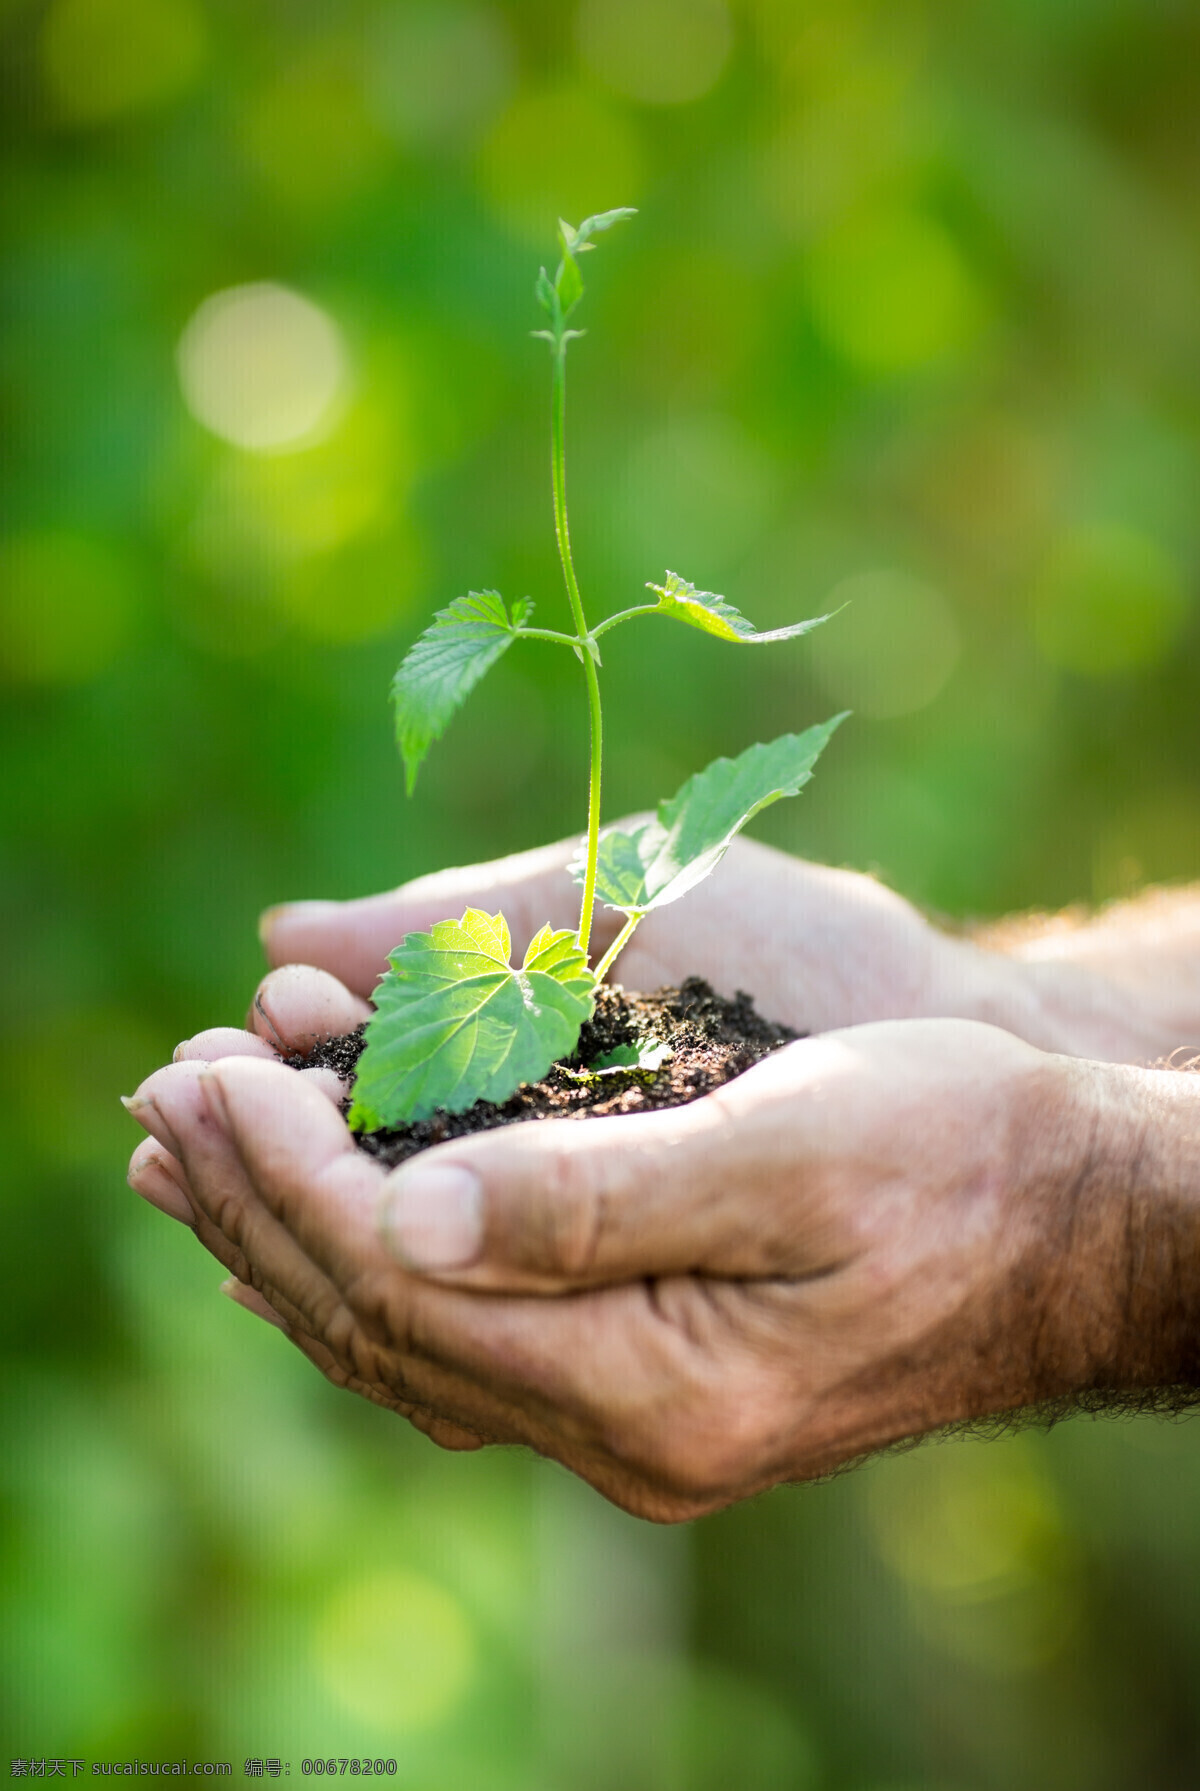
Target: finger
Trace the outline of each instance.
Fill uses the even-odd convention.
[[[257,1036],[276,1052],[308,1054],[316,1043],[352,1032],[370,1016],[370,1006],[327,972],[297,961],[271,971],[260,983],[248,1018]]]
[[[242,1130],[235,1141],[223,1095],[206,1070],[184,1091],[177,1086],[154,1098],[178,1131],[187,1166],[203,1151],[210,1167],[198,1181],[198,1201],[246,1266],[234,1271],[238,1278],[264,1290],[297,1330],[327,1346],[337,1366],[338,1385],[373,1386],[379,1398],[405,1412],[415,1403],[512,1440],[528,1440],[503,1403],[421,1353],[404,1315],[402,1296],[397,1292],[398,1312],[366,1334],[359,1311],[350,1309],[327,1262],[309,1257],[304,1226],[287,1226],[258,1195],[286,1183],[289,1211],[304,1214],[320,1199],[326,1179],[337,1203],[338,1260],[352,1283],[362,1278],[363,1266],[381,1268],[396,1284],[409,1281],[382,1250],[375,1234],[374,1215],[382,1168],[358,1150],[340,1117],[296,1075],[282,1066],[245,1059],[228,1061],[260,1072],[251,1082],[249,1102],[242,1100]],[[199,1098],[208,1106],[207,1125],[195,1128],[201,1142],[190,1144],[183,1108]],[[212,1171],[214,1131],[221,1136],[240,1173],[223,1164],[219,1178]],[[357,1239],[358,1254],[350,1256],[350,1239]]]
[[[486,1434],[466,1427],[421,1403],[401,1396],[391,1385],[379,1380],[369,1380],[347,1369],[344,1363],[319,1339],[297,1332],[291,1337],[294,1344],[338,1391],[349,1391],[402,1417],[422,1433],[445,1448],[462,1450],[477,1449],[493,1442],[522,1443],[528,1439],[509,1430]]]
[[[282,1291],[306,1319],[304,1329],[314,1336],[327,1336],[339,1323],[340,1290],[321,1264],[308,1257],[302,1232],[291,1227],[268,1196],[279,1173],[278,1157],[285,1149],[287,1172],[294,1182],[293,1202],[302,1203],[307,1190],[337,1164],[348,1215],[357,1205],[372,1211],[383,1172],[375,1161],[358,1150],[339,1113],[306,1078],[284,1067],[247,1058],[226,1061],[226,1066],[258,1071],[253,1086],[255,1098],[243,1132],[237,1132],[229,1122],[225,1095],[210,1066],[196,1082],[193,1099],[204,1111],[195,1131],[209,1157],[222,1157],[223,1174],[206,1177],[196,1193],[206,1212],[253,1267],[255,1284],[268,1283]]]
[[[402,1394],[487,1436],[523,1441],[586,1472],[608,1453],[595,1434],[610,1410],[627,1402],[638,1378],[634,1367],[654,1354],[640,1334],[650,1306],[639,1285],[620,1324],[618,1342],[609,1350],[612,1378],[600,1367],[597,1330],[601,1317],[584,1302],[490,1300],[421,1282],[404,1273],[381,1246],[377,1230],[378,1200],[386,1179],[380,1166],[362,1153],[326,1102],[309,1098],[284,1068],[235,1058],[209,1068],[202,1084],[243,1160],[249,1179],[277,1224],[272,1228],[260,1210],[227,1217],[256,1270],[302,1305],[305,1291],[292,1289],[284,1241],[296,1245],[338,1290],[380,1359],[373,1373],[354,1366],[360,1379],[392,1385],[403,1381]],[[333,1343],[348,1313],[327,1313],[323,1324],[307,1323],[304,1329]],[[681,1347],[680,1331],[663,1324],[664,1349]],[[343,1367],[348,1353],[334,1347]]]
[[[177,1158],[151,1138],[147,1138],[136,1149],[131,1157],[127,1178],[129,1185],[146,1200],[170,1216],[191,1227],[196,1223],[196,1213],[187,1192],[183,1169]]]
[[[119,1097],[129,1116],[177,1158],[182,1157],[179,1145],[158,1099],[177,1084],[193,1081],[204,1065],[194,1061],[168,1065],[154,1072],[142,1082],[131,1097]]]
[[[167,1066],[151,1075],[124,1104],[134,1117],[181,1167],[183,1183],[194,1212],[194,1229],[199,1240],[230,1274],[271,1294],[272,1301],[294,1329],[313,1324],[307,1308],[318,1307],[323,1294],[327,1303],[337,1304],[335,1292],[324,1285],[320,1273],[295,1249],[291,1285],[286,1288],[257,1273],[242,1249],[236,1226],[228,1223],[225,1214],[239,1214],[255,1201],[240,1159],[226,1134],[213,1123],[211,1110],[201,1088],[207,1065],[193,1062]],[[307,1276],[306,1311],[290,1297],[293,1290],[304,1284]],[[302,1086],[307,1080],[278,1065],[278,1073]],[[307,1098],[316,1099],[332,1115],[335,1111],[313,1088]],[[248,1063],[255,1059],[229,1059]]]
[[[230,1277],[220,1285],[219,1291],[233,1303],[284,1333],[292,1341],[300,1340],[302,1352],[328,1375],[335,1369],[334,1359],[328,1350],[314,1340],[292,1332],[267,1298],[255,1288]],[[485,1440],[436,1414],[414,1407],[401,1413],[418,1429],[441,1447],[451,1450],[467,1451],[482,1448]],[[343,1376],[340,1381],[347,1389],[380,1403],[379,1391],[349,1376]],[[399,1410],[400,1402],[386,1400],[387,1404]]]
[[[777,1056],[705,1098],[684,1107],[593,1121],[520,1124],[446,1144],[405,1164],[390,1175],[380,1220],[386,1242],[407,1269],[472,1288],[550,1291],[654,1276],[699,1274],[730,1278],[811,1276],[828,1270],[839,1259],[806,1187],[800,1101]]]
[[[354,1393],[403,1417],[416,1429],[442,1448],[455,1451],[473,1451],[496,1439],[484,1437],[421,1405],[398,1398],[387,1388],[347,1373],[320,1340],[298,1335],[294,1340],[301,1352],[337,1388]],[[517,1440],[509,1437],[502,1440]]]
[[[440,1448],[453,1452],[464,1452],[477,1451],[485,1446],[486,1439],[434,1414],[425,1414],[422,1408],[417,1408],[409,1420]]]
[[[350,902],[302,902],[270,908],[262,917],[259,930],[270,962],[277,965],[290,962],[319,965],[359,995],[368,995],[386,966],[387,957],[409,932],[427,930],[434,922],[459,915],[467,905],[504,910],[518,951],[547,922],[557,927],[574,925],[578,917],[578,894],[565,869],[579,843],[573,839],[488,863],[450,869],[420,878],[390,892]],[[596,915],[596,940],[602,947],[615,933],[617,921],[602,910]]]
[[[163,1191],[152,1177],[145,1186],[151,1165],[172,1182],[176,1200],[186,1203],[186,1218],[217,1259],[234,1272],[220,1290],[237,1304],[280,1329],[336,1383],[394,1408],[442,1447],[463,1450],[480,1448],[485,1439],[433,1410],[419,1408],[378,1385],[369,1386],[303,1327],[315,1306],[319,1317],[339,1307],[339,1295],[281,1233],[272,1255],[282,1257],[297,1300],[291,1300],[248,1259],[238,1237],[230,1238],[214,1224],[199,1202],[186,1198],[186,1175],[179,1159],[151,1137],[135,1150],[129,1179],[150,1200]],[[201,1065],[161,1071],[142,1085],[137,1097],[137,1117],[161,1135],[178,1141],[210,1203],[218,1203],[222,1213],[251,1210],[255,1197],[226,1135],[211,1124],[211,1110],[201,1088]],[[293,1086],[304,1086],[306,1103],[316,1075],[284,1073]],[[508,1441],[521,1440],[507,1426],[503,1433]],[[304,1284],[296,1286],[297,1266]]]
[[[326,1067],[313,1067],[299,1070],[297,1073],[305,1085],[315,1088],[337,1108],[346,1099],[349,1091],[349,1082],[338,1075],[333,1069]]]
[[[220,1285],[219,1291],[232,1302],[290,1336],[290,1328],[265,1295],[255,1288],[240,1281],[235,1277],[230,1277]]]
[[[199,1061],[215,1061],[225,1056],[242,1055],[274,1058],[277,1054],[271,1046],[253,1032],[233,1027],[217,1027],[204,1030],[177,1045],[173,1054],[172,1062]]]

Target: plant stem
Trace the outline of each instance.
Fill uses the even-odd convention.
[[[655,604],[634,607],[610,617],[597,626],[593,633],[592,639],[597,639],[611,628],[639,615],[651,615],[659,613],[660,606]]]
[[[555,532],[569,600],[580,643],[588,639],[588,631],[571,553],[565,487],[565,386],[566,342],[562,339],[555,344],[553,356],[552,419],[552,477]],[[590,936],[596,882],[601,794],[602,722],[598,676],[592,653],[584,650],[583,666],[588,695],[590,730],[589,804],[586,866],[578,934],[580,948],[586,953]]]
[[[627,917],[626,923],[596,967],[595,973],[597,981],[601,981],[626,945],[643,916],[641,913],[633,913]]]
[[[551,630],[521,626],[513,632],[521,638],[529,638],[545,640],[569,646],[577,650],[581,650],[582,644],[578,637],[560,632]]]

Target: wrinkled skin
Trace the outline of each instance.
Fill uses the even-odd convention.
[[[619,967],[624,982],[650,987],[699,971],[723,988],[750,987],[770,1015],[816,1031],[690,1107],[593,1123],[546,1121],[448,1142],[391,1174],[356,1149],[339,1114],[336,1077],[280,1067],[273,1052],[357,1025],[389,945],[472,902],[506,909],[518,945],[545,920],[571,925],[572,889],[561,874],[562,848],[431,879],[362,904],[304,906],[267,917],[270,954],[294,962],[265,978],[245,1031],[201,1033],[140,1088],[133,1111],[152,1136],[135,1153],[130,1180],[149,1198],[188,1223],[234,1278],[233,1297],[278,1324],[329,1378],[399,1412],[447,1448],[519,1441],[560,1460],[626,1509],[662,1521],[693,1517],[783,1480],[818,1476],[893,1440],[1035,1402],[1179,1378],[1179,1342],[1159,1323],[1161,1288],[1129,1267],[1161,1255],[1175,1160],[1152,1143],[1166,1126],[1194,1127],[1190,1079],[1119,1068],[1049,1052],[971,1016],[1008,1009],[1040,1043],[1056,1022],[1020,970],[934,930],[877,884],[744,845],[679,910],[679,931],[652,915]],[[1130,1205],[1134,1163],[1141,1207]]]

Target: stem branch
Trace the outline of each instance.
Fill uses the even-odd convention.
[[[650,615],[659,613],[660,605],[654,604],[638,606],[619,613],[606,619],[593,630],[593,639],[597,639],[611,628],[641,614]]]
[[[636,912],[628,916],[625,924],[610,947],[604,954],[596,967],[595,973],[597,981],[601,981],[626,945],[643,916]]]
[[[521,638],[531,638],[545,640],[568,646],[577,649],[581,648],[584,644],[578,637],[553,630],[520,626],[513,632]]]

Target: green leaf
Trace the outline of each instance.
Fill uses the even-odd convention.
[[[417,640],[398,669],[392,685],[397,742],[405,762],[407,793],[412,794],[419,768],[433,741],[440,737],[450,719],[477,682],[500,657],[534,609],[527,599],[514,603],[511,620],[498,593],[473,592],[452,601]]]
[[[568,315],[582,296],[584,289],[582,277],[576,260],[569,250],[564,250],[563,258],[557,271],[555,284],[564,319]]]
[[[653,1076],[673,1055],[672,1047],[665,1042],[646,1041],[639,1044],[620,1045],[603,1054],[591,1065],[578,1070],[563,1066],[565,1075],[578,1082],[592,1082],[624,1075]]]
[[[636,215],[636,208],[623,207],[592,215],[576,228],[560,219],[559,224],[560,239],[566,252],[575,253],[592,246],[590,239],[596,234],[611,228],[614,224]]]
[[[664,1041],[644,1041],[639,1044],[621,1045],[600,1056],[590,1068],[592,1074],[623,1069],[634,1069],[651,1072],[660,1069],[673,1055],[672,1048]]]
[[[593,236],[625,218],[635,215],[633,208],[618,208],[589,218],[577,227],[559,219],[558,233],[562,254],[553,282],[542,269],[536,288],[537,300],[551,317],[552,329],[530,333],[549,341],[555,352],[562,353],[567,343],[583,332],[565,330],[565,323],[583,295],[584,284],[576,256],[594,247]]]
[[[556,293],[555,286],[544,267],[539,270],[538,278],[535,284],[535,295],[542,308],[553,318],[556,314]]]
[[[753,745],[735,759],[719,758],[686,782],[674,796],[658,805],[657,818],[628,831],[617,829],[600,836],[596,894],[601,903],[631,915],[639,915],[678,899],[707,876],[723,857],[733,839],[752,817],[779,798],[796,794],[810,780],[816,759],[845,715],[841,714],[798,735],[784,735],[769,743]],[[580,858],[569,867],[577,882],[583,882],[584,865]]]
[[[428,933],[412,933],[389,958],[390,967],[374,993],[376,1012],[367,1024],[365,1049],[359,1058],[349,1123],[355,1131],[377,1130],[428,1117],[437,1109],[461,1113],[480,1099],[505,1101],[522,1083],[539,1079],[577,1044],[581,1026],[593,1013],[595,980],[574,931],[543,928],[531,942],[520,970],[508,963],[512,944],[504,917],[468,907],[460,921],[437,922]]]
[[[760,632],[732,605],[715,593],[699,590],[675,573],[668,571],[663,587],[649,582],[647,587],[658,595],[657,613],[664,614],[724,640],[739,643],[764,643],[800,637],[830,619],[829,614],[809,619],[780,629]]]

